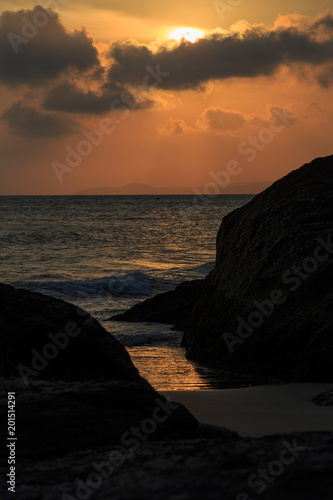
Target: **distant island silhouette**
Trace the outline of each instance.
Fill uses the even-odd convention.
[[[209,194],[215,194],[213,189],[207,191],[204,186],[198,187],[182,187],[178,188],[166,187],[156,187],[141,183],[132,183],[119,187],[97,187],[78,191],[73,195],[197,195],[201,193],[206,195]],[[223,189],[221,186],[219,194],[257,194],[269,186],[271,182],[267,181],[265,182],[233,183]]]

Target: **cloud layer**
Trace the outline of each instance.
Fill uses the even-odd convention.
[[[113,90],[118,87],[122,89],[142,85],[143,80],[147,82],[147,70],[157,74],[157,80],[151,76],[150,85],[158,83],[158,87],[164,89],[193,89],[204,85],[210,80],[220,80],[238,77],[254,77],[271,75],[282,65],[291,66],[295,64],[318,66],[333,64],[333,38],[332,33],[333,15],[329,13],[312,22],[305,22],[303,17],[285,16],[271,30],[263,26],[252,26],[244,23],[241,31],[232,30],[229,32],[218,30],[198,40],[194,43],[184,41],[179,44],[166,43],[157,49],[134,41],[111,44],[105,86]],[[57,13],[37,6],[32,10],[21,10],[17,12],[4,12],[0,17],[0,82],[10,85],[22,84],[31,85],[40,85],[72,70],[83,73],[93,69],[98,72],[97,76],[102,80],[103,72],[98,53],[93,41],[84,30],[68,32],[60,21]],[[88,107],[96,108],[96,98],[90,94],[82,97]],[[320,84],[324,79],[326,70],[322,69]],[[159,74],[163,75],[161,82],[158,78]]]
[[[42,85],[46,82],[56,78],[60,75],[74,69],[81,73],[93,68],[96,70],[100,69],[98,52],[91,38],[89,38],[85,30],[68,32],[60,22],[58,14],[52,11],[44,9],[40,6],[36,6],[33,10],[22,10],[15,12],[4,12],[0,17],[0,82],[12,86],[22,84],[38,86]]]
[[[44,109],[54,111],[60,111],[68,113],[83,114],[102,115],[114,111],[120,111],[124,109],[124,105],[133,110],[143,109],[152,105],[153,103],[145,94],[141,95],[128,91],[125,86],[113,85],[103,85],[100,92],[85,90],[72,83],[65,82],[51,89],[44,99],[42,104]]]
[[[240,128],[246,123],[246,119],[244,115],[237,111],[232,111],[224,110],[220,107],[211,107],[207,109],[202,113],[201,118],[200,124],[203,129],[218,131],[235,130]]]
[[[120,95],[121,91],[111,92],[105,92],[98,94],[90,90],[85,91],[79,88],[74,83],[63,83],[51,89],[43,102],[43,107],[48,110],[53,110],[79,114],[90,114],[101,115],[111,110],[112,101]]]
[[[170,136],[168,135],[175,136],[193,132],[196,130],[187,125],[184,120],[177,120],[170,118],[167,123],[159,127],[158,131],[160,135],[165,136]]]
[[[21,100],[24,92],[18,91],[17,101],[2,116],[14,133],[29,136],[56,136],[68,133],[75,128],[68,115],[102,115],[113,111],[138,110],[153,106],[159,90],[174,90],[203,89],[209,81],[237,78],[253,78],[272,75],[282,66],[302,69],[302,76],[315,78],[321,87],[329,87],[333,82],[333,15],[328,13],[313,21],[303,16],[282,16],[271,29],[261,25],[252,26],[245,22],[240,22],[229,31],[218,30],[192,43],[184,40],[178,44],[170,41],[160,44],[145,45],[132,40],[123,43],[117,42],[112,44],[103,63],[93,40],[84,29],[72,32],[67,31],[56,12],[37,6],[33,9],[2,13],[0,17],[0,85],[24,88],[38,87],[43,89],[35,108]],[[201,129],[219,131],[240,129],[244,124],[245,117],[236,111],[226,111],[219,107],[210,107],[201,116]],[[171,120],[158,131],[164,135],[177,135],[194,131],[181,120]]]
[[[16,135],[27,137],[59,137],[73,132],[76,128],[76,124],[72,120],[62,116],[40,112],[33,108],[25,105],[21,102],[16,102],[1,116],[1,119],[5,120],[12,132]]]
[[[116,43],[111,47],[109,55],[112,60],[112,65],[108,72],[108,79],[114,82],[131,85],[139,85],[144,77],[147,67],[169,74],[160,84],[161,88],[182,90],[198,88],[210,80],[221,80],[238,77],[254,78],[260,76],[270,76],[282,65],[291,66],[295,64],[318,66],[325,64],[333,64],[333,38],[330,28],[333,18],[332,14],[328,14],[310,25],[284,27],[280,26],[270,30],[262,26],[248,26],[242,33],[236,32],[216,32],[198,40],[194,43],[184,41],[172,48],[163,46],[155,52],[146,45],[128,42],[122,44]]]

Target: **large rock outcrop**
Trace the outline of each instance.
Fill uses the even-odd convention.
[[[19,446],[18,462],[27,459],[47,460],[86,450],[91,450],[123,444],[125,450],[137,442],[140,444],[146,440],[179,439],[204,436],[211,431],[209,427],[199,426],[197,421],[182,405],[168,402],[164,397],[153,390],[151,386],[138,382],[100,380],[80,382],[66,382],[58,380],[40,380],[31,382],[27,387],[22,386],[20,379],[0,379],[0,419],[1,427],[0,434],[5,434],[8,392],[15,392],[17,431]],[[225,435],[231,437],[237,437],[235,432],[219,429],[216,435]],[[0,452],[0,458],[8,452],[3,446]]]
[[[217,254],[215,268],[202,283],[200,294],[191,311],[177,326],[184,331],[182,343],[189,358],[209,366],[227,371],[259,376],[267,380],[329,381],[333,379],[333,156],[325,158],[319,158],[286,176],[258,195],[246,205],[236,210],[224,218],[217,236]],[[162,310],[161,295],[159,306]]]
[[[132,427],[137,425],[144,439],[167,439],[202,435],[197,420],[181,405],[169,405],[164,397],[155,391],[134,366],[125,348],[116,340],[93,318],[86,312],[61,300],[0,284],[0,433],[5,433],[7,418],[7,392],[15,392],[20,450],[20,458],[33,457],[40,459],[57,456],[63,456],[71,452],[119,444],[124,434],[130,436]],[[0,456],[8,451],[2,447]]]
[[[103,328],[96,320],[80,308],[61,300],[22,289],[16,289],[8,285],[0,284],[0,376],[20,376],[30,379],[59,379],[80,381],[104,378],[111,380],[124,380],[145,383],[132,363],[126,349]]]
[[[320,381],[333,380],[333,157],[315,160],[281,179],[246,205],[236,210],[224,218],[217,237],[216,267],[206,280],[199,300],[183,325],[184,331],[183,343],[190,358],[228,370],[254,374],[275,378]]]

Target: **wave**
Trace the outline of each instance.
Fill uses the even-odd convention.
[[[176,267],[165,271],[164,269],[151,269],[149,275],[141,271],[116,271],[109,276],[82,279],[72,276],[67,273],[45,273],[31,276],[29,280],[19,281],[11,283],[14,287],[20,288],[24,288],[41,293],[52,295],[59,298],[70,299],[78,299],[104,297],[108,296],[117,297],[139,297],[146,298],[155,293],[160,293],[172,289],[179,283],[186,280],[201,278],[207,275],[214,266],[214,262],[207,262],[198,266],[182,268]]]
[[[18,282],[12,284],[18,288],[27,288],[42,293],[48,293],[53,292],[67,296],[80,298],[97,296],[140,296],[145,297],[151,294],[153,283],[149,276],[141,272],[132,272],[128,273],[117,273],[108,277],[94,278],[90,278],[82,280],[50,281],[40,281]]]

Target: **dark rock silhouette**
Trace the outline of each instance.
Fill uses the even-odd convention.
[[[35,372],[31,378],[75,380],[91,380],[101,378],[106,378],[110,380],[124,380],[145,383],[134,366],[125,348],[116,340],[93,318],[86,312],[75,306],[55,298],[21,289],[16,289],[7,285],[0,284],[0,376],[19,376],[18,368],[21,364],[21,372],[25,373],[24,367]]]
[[[38,498],[50,500],[81,498],[77,493],[99,500],[112,499],[116,500],[133,499],[175,500],[179,499],[202,500],[208,498],[212,500],[248,500],[259,497],[258,492],[264,492],[263,498],[270,500],[330,500],[332,496],[332,469],[331,465],[333,460],[332,433],[317,432],[270,436],[256,439],[238,439],[230,438],[163,441],[159,442],[144,442],[136,452],[123,454],[123,449],[118,446],[76,454],[72,454],[64,458],[42,463],[27,459],[20,470],[18,481],[19,500],[32,500],[38,494]],[[124,462],[114,468],[109,477],[107,476],[110,451],[123,458]],[[262,474],[266,474],[267,482],[262,479]],[[105,476],[99,475],[95,474],[102,470]],[[277,476],[278,466],[282,472]],[[282,455],[284,463],[280,462]]]
[[[194,281],[184,282],[177,286],[175,290],[162,293],[135,305],[130,309],[109,319],[113,321],[142,322],[147,322],[168,323],[174,325],[179,324],[185,320],[192,310],[195,304],[199,298],[202,290],[202,280],[192,280]]]
[[[16,392],[17,418],[20,422],[20,457],[34,457],[41,458],[64,455],[74,451],[119,444],[122,434],[157,413],[157,425],[153,433],[146,432],[145,439],[166,439],[205,435],[205,431],[191,414],[181,405],[172,406],[172,411],[164,410],[168,407],[166,399],[155,391],[134,366],[125,348],[108,333],[97,321],[84,311],[61,300],[24,290],[17,290],[10,286],[0,284],[0,415],[7,413],[7,391]],[[4,446],[0,451],[0,455],[7,452]]]
[[[267,380],[333,381],[333,306],[333,156],[317,159],[292,172],[255,197],[246,205],[236,210],[224,218],[217,236],[217,254],[215,268],[202,283],[200,293],[190,313],[176,326],[184,331],[182,343],[189,358],[211,367],[220,368],[226,371],[259,376]],[[168,312],[160,295],[158,307],[166,312],[160,317],[168,323]],[[167,304],[173,302],[169,293],[165,298]],[[128,319],[131,315],[131,311],[126,313]],[[141,310],[147,310],[143,303]]]
[[[0,379],[0,415],[6,411],[8,391],[16,393],[16,418],[18,423],[19,449],[19,461],[28,458],[44,460],[68,455],[70,453],[86,450],[91,450],[120,444],[124,441],[128,450],[136,441],[141,444],[145,440],[178,439],[203,437],[212,432],[209,426],[199,426],[197,421],[181,404],[169,403],[148,384],[120,380],[112,381],[102,379],[83,382],[68,382],[57,380],[50,381],[40,380],[31,382],[28,386],[23,386],[20,379]],[[238,434],[227,430],[219,429],[212,434],[221,437],[235,438]],[[7,451],[4,446],[0,451],[0,457]],[[156,426],[154,423],[157,414]]]
[[[15,391],[18,441],[17,454],[17,496],[20,500],[72,498],[99,498],[214,499],[251,498],[259,492],[249,484],[249,478],[277,463],[283,451],[288,450],[288,463],[279,477],[271,474],[265,486],[265,498],[294,500],[298,493],[309,500],[331,498],[332,433],[316,432],[268,436],[259,439],[243,438],[228,430],[199,425],[195,418],[181,405],[170,404],[141,377],[124,348],[87,313],[66,302],[5,285],[0,285],[0,433],[6,434],[8,391]],[[246,206],[225,217],[218,238],[217,268],[202,282],[193,282],[180,285],[175,293],[164,294],[133,309],[133,317],[147,320],[181,323],[185,332],[184,341],[190,356],[209,364],[246,372],[286,378],[317,379],[332,378],[332,259],[319,252],[323,260],[317,270],[301,280],[301,284],[293,293],[288,282],[281,285],[281,276],[294,265],[301,265],[319,244],[318,238],[327,243],[332,233],[332,158],[317,161],[277,183]],[[263,325],[237,345],[233,355],[227,348],[223,333],[237,334],[237,315],[247,318],[246,314],[253,312],[255,299],[261,304],[280,287],[287,299],[265,318]],[[151,419],[158,409],[159,420],[166,415],[153,432]],[[0,456],[7,460],[7,448],[1,446]],[[4,479],[9,470],[1,465],[0,471]],[[133,441],[133,433],[139,431],[143,437]],[[13,494],[3,490],[3,498],[12,498]]]

